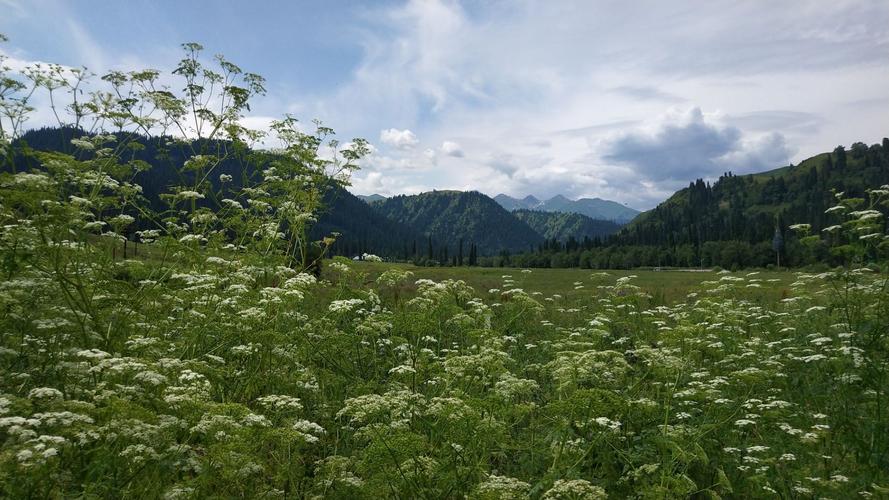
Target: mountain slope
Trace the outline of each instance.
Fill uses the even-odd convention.
[[[386,257],[409,258],[415,245],[425,245],[428,237],[409,227],[387,219],[382,215],[369,209],[368,204],[341,188],[332,187],[324,196],[324,207],[310,232],[312,238],[317,239],[335,232],[341,233],[332,249],[334,253],[352,256],[366,252]],[[133,155],[137,158],[150,164],[152,169],[136,174],[133,180],[144,188],[142,194],[157,209],[162,209],[166,206],[160,201],[160,194],[166,191],[169,186],[181,183],[180,173],[171,165],[181,164],[189,154],[184,146],[165,146],[168,138],[137,137],[138,142],[145,147]],[[41,151],[75,152],[69,140],[84,134],[73,129],[43,128],[29,131],[22,138],[31,148]],[[224,186],[220,183],[218,175],[211,176],[208,180],[213,186],[213,191],[221,192],[226,189],[239,189],[242,176],[255,177],[259,172],[251,171],[242,172],[240,163],[232,160],[225,160],[216,169],[217,174],[227,174],[232,176],[232,182]],[[22,165],[37,167],[23,160]],[[273,153],[264,153],[270,159],[274,157]],[[207,206],[213,206],[211,199],[206,201]]]
[[[654,209],[639,216],[615,238],[615,242],[628,244],[663,245],[701,244],[708,241],[738,240],[751,243],[770,242],[777,226],[782,229],[791,224],[801,222],[810,223],[815,233],[834,222],[824,211],[834,204],[831,190],[841,191],[849,195],[865,197],[864,190],[889,183],[889,139],[883,139],[883,143],[870,146],[857,142],[847,151],[840,146],[830,153],[823,153],[805,160],[798,165],[784,167],[762,173],[738,176],[728,173],[711,185],[699,179],[678,192]]]
[[[596,198],[583,198],[576,200],[571,200],[561,195],[557,195],[545,201],[541,201],[531,195],[521,199],[514,198],[500,193],[494,199],[502,206],[508,210],[526,209],[550,212],[560,212],[581,214],[593,219],[613,221],[624,224],[630,221],[640,213],[636,210],[625,206],[613,201]]]
[[[597,220],[581,214],[560,212],[547,212],[534,210],[520,209],[513,211],[513,215],[526,223],[539,234],[548,239],[554,239],[564,242],[573,237],[577,242],[587,238],[591,239],[604,237],[617,232],[621,226],[615,222],[604,220]]]
[[[367,203],[344,189],[338,188],[327,192],[324,198],[324,207],[317,221],[312,227],[310,235],[316,240],[335,232],[340,234],[331,250],[335,254],[353,256],[367,252],[387,257],[408,259],[413,256],[414,249],[425,244],[428,237],[408,226],[389,219],[377,211],[368,209]]]
[[[461,238],[465,244],[476,243],[480,254],[493,254],[503,250],[514,251],[527,251],[542,242],[543,238],[525,223],[519,220],[492,199],[478,192],[442,191],[433,191],[412,196],[400,195],[375,203],[373,208],[391,220],[407,225],[452,248],[456,248]]]

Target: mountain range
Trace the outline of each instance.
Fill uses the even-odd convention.
[[[640,212],[617,202],[598,198],[583,198],[576,200],[572,200],[562,195],[558,195],[542,201],[532,195],[519,199],[503,194],[499,194],[493,198],[502,206],[508,210],[526,209],[549,212],[558,212],[582,214],[592,219],[612,221],[622,224],[628,223],[636,217]]]
[[[610,221],[623,225],[634,219],[640,212],[617,202],[598,198],[583,198],[576,200],[572,200],[562,195],[558,195],[543,201],[532,195],[519,199],[503,194],[499,194],[492,198],[500,205],[508,211],[523,210],[530,210],[542,212],[558,212],[572,214],[579,214],[595,220]],[[369,204],[387,200],[385,196],[376,193],[369,195],[355,195]]]
[[[458,243],[462,241],[475,243],[483,255],[506,250],[511,252],[534,250],[543,240],[543,236],[499,205],[490,197],[475,191],[432,191],[411,196],[401,195],[374,202],[371,208],[389,219],[417,230],[440,242]]]
[[[599,240],[617,232],[623,226],[612,221],[596,220],[577,213],[547,212],[522,209],[510,212],[482,193],[447,190],[427,192],[415,195],[400,195],[389,198],[378,196],[367,202],[367,197],[354,195],[343,189],[329,191],[325,199],[325,207],[312,231],[314,238],[335,232],[341,234],[333,250],[337,254],[353,255],[369,252],[393,258],[414,259],[418,256],[439,261],[459,255],[462,240],[464,253],[474,246],[478,255],[492,255],[502,252],[524,252],[536,250],[545,240],[565,242]]]
[[[561,195],[542,201],[532,196],[519,199],[503,195],[492,198],[475,191],[438,191],[387,198],[380,195],[359,197],[341,188],[332,188],[325,194],[325,206],[311,232],[316,239],[333,232],[340,233],[332,252],[344,255],[373,253],[390,258],[419,261],[458,262],[465,252],[479,256],[494,256],[504,252],[546,255],[563,252],[566,256],[529,260],[528,265],[587,265],[591,267],[631,267],[641,265],[689,265],[706,262],[712,265],[760,266],[769,263],[774,256],[771,243],[777,229],[787,241],[787,263],[833,262],[821,246],[802,250],[786,226],[805,221],[817,232],[833,222],[824,212],[833,202],[831,190],[865,198],[864,189],[889,184],[889,138],[878,144],[855,143],[847,150],[843,146],[792,165],[756,174],[739,176],[728,172],[712,183],[697,179],[652,210],[641,214],[616,202],[598,199],[571,200]],[[134,178],[151,204],[162,206],[159,195],[182,180],[174,166],[187,158],[187,150],[162,147],[165,138],[140,138],[143,147],[133,158],[151,165],[150,170],[140,171]],[[35,150],[73,153],[70,138],[83,134],[69,129],[44,129],[27,132],[22,140]],[[226,189],[238,189],[240,167],[228,160],[219,165],[217,172],[234,175],[235,181]],[[273,152],[256,152],[261,161],[273,161]],[[26,157],[20,165],[25,169],[41,167]],[[259,175],[255,172],[244,172],[245,180]],[[216,200],[209,198],[203,202],[210,208]],[[214,192],[222,188],[212,179]],[[527,265],[515,259],[513,265]]]

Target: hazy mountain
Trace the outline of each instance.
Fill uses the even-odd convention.
[[[386,197],[376,193],[369,195],[353,195],[369,204],[386,199]]]
[[[493,254],[502,250],[515,251],[526,251],[535,247],[543,241],[543,237],[488,196],[478,192],[444,191],[434,191],[411,196],[399,195],[373,204],[373,208],[390,219],[408,226],[431,237],[451,249],[456,248],[461,238],[466,245],[473,243],[477,245],[480,254]]]
[[[612,201],[595,198],[583,198],[576,200],[571,200],[561,195],[557,195],[542,202],[533,196],[528,196],[522,199],[513,198],[504,194],[499,194],[494,199],[502,206],[508,210],[526,209],[550,212],[561,212],[582,214],[593,219],[613,221],[622,224],[629,222],[638,215],[639,211]]]

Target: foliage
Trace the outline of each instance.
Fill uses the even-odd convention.
[[[411,196],[401,195],[374,202],[373,209],[395,221],[409,226],[429,236],[440,245],[447,245],[452,256],[460,239],[476,244],[480,255],[491,255],[503,250],[513,251],[530,249],[542,242],[542,237],[525,223],[517,219],[490,198],[478,192],[434,191]]]
[[[556,212],[548,212],[533,210],[520,209],[512,212],[518,219],[523,221],[546,239],[554,239],[561,242],[566,242],[572,238],[577,241],[586,239],[600,238],[617,232],[621,226],[608,220],[597,220],[578,213]]]
[[[247,105],[240,90],[227,91],[232,108],[203,112],[204,81],[216,82],[218,74],[199,66],[194,43],[176,73],[185,80],[183,92],[139,93],[135,104],[116,102],[93,118],[148,131],[173,127],[183,134],[227,133],[222,152],[204,150],[186,159],[180,168],[198,173],[164,195],[167,209],[153,210],[132,180],[138,165],[126,158],[128,142],[106,132],[74,138],[77,154],[36,153],[41,168],[0,173],[0,497],[334,497],[607,498],[877,496],[889,489],[889,419],[886,414],[889,379],[889,281],[860,267],[814,275],[800,274],[792,295],[777,303],[756,301],[763,279],[723,272],[678,304],[653,306],[631,276],[595,275],[597,299],[572,301],[535,291],[523,284],[530,271],[501,276],[499,288],[477,291],[461,280],[432,281],[394,268],[371,281],[349,259],[337,258],[325,268],[322,281],[304,272],[310,264],[296,254],[330,179],[343,183],[363,151],[360,140],[340,151],[343,163],[318,156],[327,128],[306,136],[287,118],[273,128],[285,147],[276,157],[257,159],[261,176],[212,206],[213,187],[206,180],[222,155],[237,154],[245,143],[237,112]],[[886,238],[864,200],[839,199],[845,219],[835,231],[857,263]],[[154,223],[138,234],[144,250],[137,256],[115,254],[128,225]],[[157,114],[133,114],[143,101],[156,109]],[[887,191],[870,191],[872,205],[882,203]]]
[[[834,204],[832,192],[843,193],[849,198],[867,198],[866,189],[889,184],[889,140],[884,139],[882,143],[869,146],[859,142],[852,145],[848,152],[841,145],[831,153],[820,154],[793,166],[786,167],[770,172],[740,176],[727,173],[712,185],[699,179],[651,211],[645,213],[631,223],[619,237],[611,241],[612,245],[656,246],[665,250],[674,250],[684,245],[691,245],[698,253],[703,252],[705,244],[711,242],[724,249],[728,246],[745,246],[746,255],[727,255],[708,265],[734,266],[747,266],[751,262],[764,260],[767,252],[763,243],[773,241],[776,226],[786,241],[784,262],[793,267],[818,263],[841,264],[845,261],[838,256],[828,254],[826,246],[805,246],[786,234],[788,225],[801,221],[811,224],[815,234],[834,224],[832,214],[826,210]],[[885,214],[885,207],[877,207]]]

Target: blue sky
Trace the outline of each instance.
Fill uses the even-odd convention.
[[[267,78],[269,94],[254,104],[248,122],[258,127],[288,112],[307,122],[319,117],[344,139],[356,136],[368,138],[377,149],[353,180],[353,192],[413,193],[431,189],[476,189],[489,194],[598,196],[647,210],[696,177],[713,178],[727,170],[742,173],[778,167],[855,140],[873,144],[889,134],[889,1],[722,2],[502,1],[277,2],[0,0],[0,31],[11,39],[0,50],[17,62],[44,61],[87,66],[98,73],[108,69],[172,68],[180,56],[179,43],[194,41]]]

